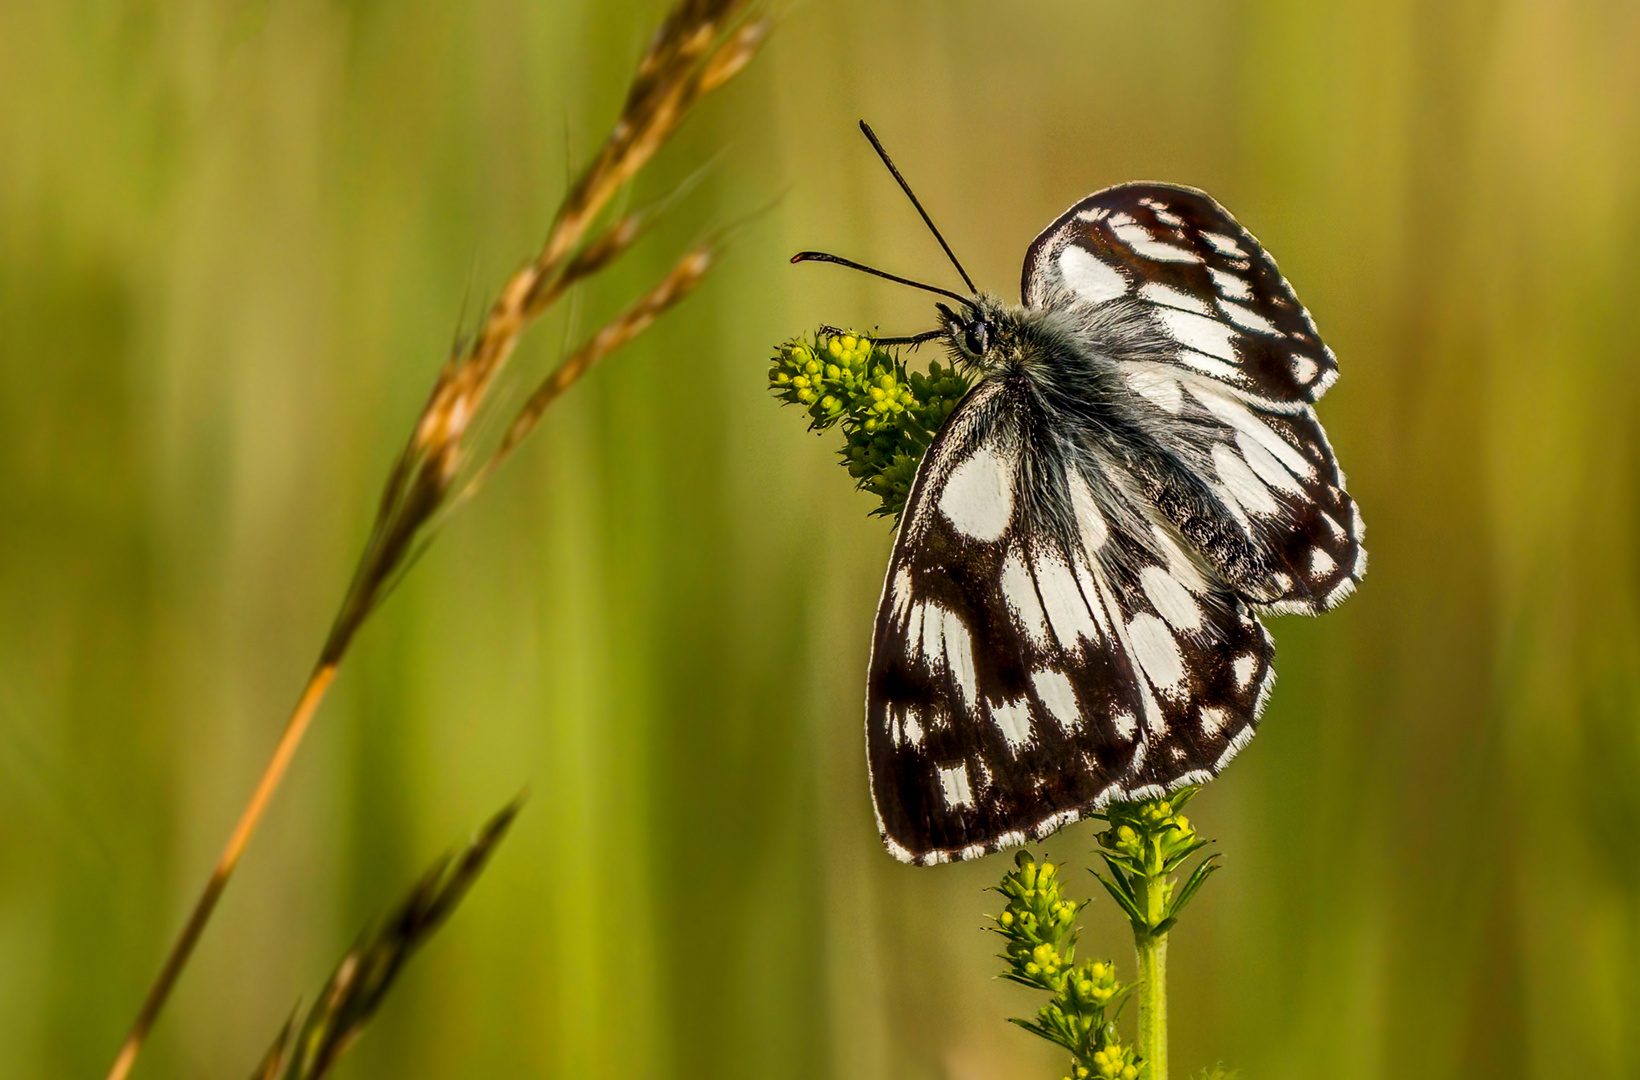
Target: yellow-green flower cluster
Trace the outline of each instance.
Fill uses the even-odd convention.
[[[1053,862],[1036,863],[1023,849],[1015,858],[1015,869],[1005,875],[997,891],[1008,899],[1007,907],[995,919],[997,932],[1006,940],[1005,955],[1011,966],[1010,979],[1057,993],[1062,986],[1064,969],[1073,962],[1078,929],[1075,921],[1084,903],[1065,898]]]
[[[902,361],[864,335],[819,333],[812,340],[797,338],[778,348],[769,373],[770,388],[782,401],[802,406],[810,419],[810,430],[823,431],[840,424],[845,440],[841,460],[860,488],[877,495],[881,503],[873,513],[897,517],[902,510],[918,465],[933,436],[969,387],[968,380],[952,368],[932,363],[927,374],[907,371]]]
[[[1137,1080],[1142,1068],[1142,1063],[1134,1049],[1118,1044],[1094,1052],[1090,1059],[1090,1068],[1079,1067],[1068,1080]]]
[[[1099,879],[1128,916],[1136,934],[1165,934],[1217,864],[1213,855],[1201,861],[1176,895],[1172,876],[1194,854],[1209,842],[1199,837],[1182,811],[1200,788],[1183,788],[1168,798],[1110,805],[1103,815],[1110,826],[1097,836],[1110,876]],[[1160,903],[1149,903],[1146,898],[1154,893]]]
[[[1006,978],[1053,994],[1032,1021],[1016,1019],[1012,1022],[1070,1051],[1073,1057],[1071,1080],[1135,1080],[1140,1063],[1132,1050],[1121,1045],[1108,1009],[1119,1004],[1129,987],[1118,984],[1114,964],[1102,961],[1075,962],[1078,914],[1087,902],[1066,899],[1054,863],[1036,861],[1023,850],[1015,857],[1015,868],[1005,875],[997,890],[1009,900],[1006,909],[995,918],[995,930],[1007,941],[1003,958],[1008,964]]]

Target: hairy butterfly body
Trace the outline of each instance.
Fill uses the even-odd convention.
[[[1110,801],[1153,796],[1215,776],[1252,735],[1273,683],[1272,642],[1260,614],[1325,611],[1348,595],[1365,571],[1361,520],[1312,406],[1337,376],[1336,361],[1272,260],[1224,209],[1200,191],[1160,184],[1129,184],[1103,190],[1075,205],[1038,237],[1026,254],[1020,307],[977,293],[941,310],[940,338],[979,380],[942,427],[922,461],[898,531],[875,624],[866,721],[872,792],[884,843],[901,860],[927,864],[974,857],[1053,832]]]

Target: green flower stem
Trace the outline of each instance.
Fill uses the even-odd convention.
[[[1166,931],[1159,933],[1136,933],[1135,940],[1139,978],[1138,1001],[1138,1051],[1148,1064],[1147,1080],[1166,1080],[1168,1073],[1167,955],[1168,935]],[[1147,913],[1160,920],[1165,904],[1165,887],[1163,879],[1147,879],[1143,892]]]
[[[1145,1064],[1145,1080],[1166,1080],[1168,1074],[1167,1005],[1166,969],[1168,934],[1182,910],[1217,866],[1214,855],[1199,862],[1181,887],[1176,888],[1174,874],[1209,841],[1199,838],[1181,811],[1198,789],[1184,788],[1167,798],[1111,805],[1103,815],[1110,826],[1098,835],[1109,876],[1100,875],[1100,881],[1127,915],[1134,935],[1138,969],[1138,1053]]]

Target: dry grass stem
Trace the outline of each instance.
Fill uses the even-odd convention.
[[[317,1080],[326,1075],[376,1012],[406,962],[448,918],[476,880],[518,812],[522,800],[514,800],[486,823],[466,846],[439,859],[383,921],[366,931],[338,964],[293,1040],[294,1015],[284,1026],[253,1075],[253,1080]]]
[[[462,474],[474,477],[458,494],[469,495],[536,425],[546,407],[599,361],[646,329],[656,317],[691,292],[714,261],[715,245],[707,244],[687,254],[662,282],[578,348],[536,389],[488,460],[474,460],[481,452],[471,440],[492,388],[525,330],[576,284],[605,269],[643,234],[647,213],[629,213],[594,233],[595,224],[613,196],[650,160],[703,97],[726,82],[752,59],[770,28],[751,0],[678,0],[641,59],[619,117],[599,151],[562,200],[539,255],[507,280],[470,343],[444,363],[410,437],[390,472],[368,540],[305,691],[189,919],[171,949],[111,1069],[108,1080],[123,1080],[187,961],[357,631],[391,591],[455,503],[456,481]]]

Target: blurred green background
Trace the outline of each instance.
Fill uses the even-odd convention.
[[[1068,204],[1108,183],[1150,177],[1206,187],[1273,250],[1340,357],[1344,376],[1320,409],[1368,522],[1373,567],[1358,597],[1322,620],[1276,619],[1281,679],[1261,734],[1192,810],[1227,862],[1174,938],[1176,1073],[1222,1060],[1254,1079],[1640,1076],[1640,442],[1640,5],[1628,0],[1166,0],[1154,3],[814,0],[789,6],[765,55],[703,110],[637,186],[647,200],[713,163],[646,245],[529,337],[519,367],[537,372],[650,281],[694,238],[767,205],[699,295],[578,387],[367,628],[141,1065],[140,1077],[246,1075],[299,995],[312,995],[355,932],[441,852],[527,782],[535,795],[485,879],[413,968],[343,1070],[350,1077],[1059,1077],[1063,1058],[1002,1022],[1038,1001],[993,977],[996,942],[978,931],[1003,861],[919,870],[889,860],[872,828],[859,727],[868,633],[890,535],[818,440],[763,390],[770,344],[824,321],[910,332],[932,325],[927,296],[786,256],[813,245],[950,285],[954,277],[853,126],[871,119],[978,281],[1012,296],[1026,243]],[[101,1076],[306,674],[365,533],[380,482],[452,338],[542,237],[566,176],[601,140],[660,5],[599,0],[3,0],[0,4],[0,985],[0,1078]],[[1084,939],[1132,972],[1128,938],[1101,900]],[[1091,862],[1085,825],[1047,845],[1078,868]]]

